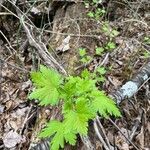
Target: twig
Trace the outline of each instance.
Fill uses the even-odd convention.
[[[31,21],[27,15],[27,14],[31,8],[26,11],[25,13],[21,11],[21,9],[14,4],[11,0],[6,0],[10,3],[11,3],[17,12],[18,13],[19,12],[23,17],[24,15],[26,19],[33,25],[34,25],[32,21]],[[33,7],[34,5],[35,4],[37,0],[35,0],[33,3]],[[18,18],[19,20],[21,19],[19,18]]]
[[[14,65],[0,58],[0,61],[5,63],[12,67],[13,67],[24,72],[28,72],[26,73],[30,72],[27,70]]]
[[[101,62],[99,66],[103,66],[107,60],[108,58],[110,53],[107,53],[105,57],[102,62]]]
[[[9,41],[2,31],[0,31],[1,35],[4,37],[8,44],[11,49],[16,53],[16,51],[11,45]]]
[[[57,66],[63,74],[67,75],[67,73],[61,65],[60,67],[60,65],[53,57],[48,51],[46,47],[43,42],[37,42],[33,37],[30,32],[29,28],[26,26],[24,20],[22,19],[24,18],[20,19],[24,29],[27,35],[30,45],[33,46],[37,50],[39,54],[43,59],[49,67],[55,68],[55,66]]]
[[[131,19],[123,21],[120,23],[133,22],[137,22],[142,24],[146,26],[147,28],[148,26],[148,24],[142,21],[135,19]]]
[[[85,146],[86,144],[87,150],[94,150],[95,149],[91,143],[89,137],[87,136],[81,136],[80,134],[81,139],[84,144]]]
[[[144,81],[142,85],[138,88],[137,92],[150,80],[150,76],[148,79]]]
[[[99,139],[103,145],[105,149],[106,150],[111,150],[109,148],[103,139],[103,138],[100,133],[98,129],[98,127],[95,119],[94,124],[94,129]]]
[[[22,124],[22,126],[20,130],[20,135],[24,134],[23,133],[23,131],[25,127],[27,122],[33,115],[30,116],[30,114],[33,108],[33,107],[32,103],[28,111],[24,120]]]
[[[125,138],[136,150],[140,150],[139,149],[129,138],[124,135],[124,134],[120,129],[112,120],[113,119],[108,118],[108,119],[119,131]]]
[[[2,71],[3,63],[1,59],[0,60],[0,101],[2,101],[1,97],[2,99]]]
[[[134,124],[136,125],[134,125],[130,134],[130,140],[132,140],[138,127],[141,122],[142,117],[144,112],[145,111],[141,110],[140,114],[136,119],[135,123]]]
[[[89,66],[93,60],[90,60],[89,62],[81,65],[75,68],[75,71],[77,71],[77,70],[85,68]]]
[[[0,15],[13,15],[10,13],[4,12],[0,12]]]
[[[57,32],[49,30],[45,30],[43,31],[47,33],[58,34],[64,36],[68,36],[68,35],[72,37],[77,37],[84,38],[88,37],[89,38],[95,38],[99,40],[100,40],[100,36],[99,35],[89,34],[77,34],[67,33]],[[1,6],[9,12],[18,19],[20,20],[20,17],[16,15],[16,14],[11,11],[6,7],[1,4],[0,5]],[[25,23],[26,24],[31,26],[38,30],[39,34],[41,30],[42,29],[37,28],[34,24],[29,24],[28,22],[24,21]],[[28,17],[27,19],[31,22],[31,21]]]
[[[111,146],[107,137],[104,129],[100,121],[98,115],[96,118],[96,122],[97,121],[100,128],[102,132],[107,145],[109,148],[110,150],[112,146]]]
[[[64,36],[68,36],[68,35],[72,37],[84,37],[82,38],[86,37],[93,38],[100,39],[100,36],[96,35],[94,35],[90,34],[92,35],[88,34],[83,35],[85,34],[77,34],[67,33],[57,32],[49,30],[44,30],[44,32],[55,34],[58,34]]]

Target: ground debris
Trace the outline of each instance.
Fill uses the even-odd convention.
[[[3,0],[0,3],[0,90],[0,149],[16,149],[26,150],[31,148],[32,146],[41,150],[49,150],[49,141],[47,139],[41,142],[37,135],[48,120],[56,118],[62,120],[62,115],[60,114],[62,107],[56,107],[48,106],[45,108],[39,107],[37,101],[32,102],[28,100],[28,96],[33,89],[30,77],[30,71],[34,71],[38,69],[40,64],[47,64],[63,72],[67,75],[78,74],[85,68],[92,72],[98,67],[104,67],[107,71],[105,75],[105,83],[97,85],[109,94],[115,92],[128,81],[150,61],[150,37],[149,16],[150,4],[148,0],[137,0],[133,1],[129,0],[109,1],[104,0],[98,1],[97,8],[106,8],[106,14],[97,19],[87,17],[88,12],[96,12],[96,6],[92,6],[95,1],[88,3],[81,1],[70,0],[36,1],[20,1]],[[131,150],[138,149],[149,150],[150,146],[150,97],[150,85],[149,78],[135,90],[138,92],[129,98],[123,97],[124,101],[119,106],[123,117],[109,120],[100,119],[102,129],[101,133],[105,143],[109,146],[119,150]],[[97,150],[105,149],[102,143],[98,138],[93,131],[93,123],[91,120],[89,131],[89,138],[90,144]],[[74,148],[66,144],[65,150],[69,150],[73,149],[80,150],[87,150],[86,141],[79,138]],[[90,61],[86,64],[82,64],[79,52],[80,47],[86,49],[86,55],[91,57]],[[103,31],[108,24],[109,32],[115,30],[116,37],[112,37],[107,33]],[[104,49],[101,55],[96,54],[96,47]],[[111,41],[112,46],[116,45],[113,49],[109,49],[107,44]],[[126,92],[129,92],[129,88]]]
[[[4,136],[3,140],[4,146],[8,148],[12,148],[16,146],[17,144],[21,142],[22,138],[18,133],[12,130],[10,131],[5,135]]]

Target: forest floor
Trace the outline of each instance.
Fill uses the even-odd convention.
[[[59,118],[59,113],[61,108],[48,106],[44,107],[39,106],[37,102],[29,101],[28,96],[33,88],[30,78],[30,71],[38,68],[40,64],[44,64],[49,67],[53,67],[63,74],[75,75],[79,75],[81,71],[86,68],[92,72],[99,67],[102,72],[102,81],[97,85],[108,94],[116,91],[121,86],[128,81],[146,64],[150,61],[150,0],[121,0],[117,1],[113,0],[86,1],[70,0],[56,0],[50,1],[46,0],[20,1],[2,0],[0,3],[0,150],[27,150],[41,142],[37,137],[40,130],[44,127],[44,123],[53,118]],[[101,124],[110,144],[119,150],[133,150],[137,149],[150,150],[150,85],[148,79],[138,90],[133,97],[125,100],[119,105],[123,117],[116,119],[112,117],[113,123],[109,120],[101,118]],[[91,122],[89,132],[91,132],[90,141],[96,150],[104,149],[103,145],[94,133]],[[66,145],[65,149],[87,149],[79,137],[77,144],[73,147]],[[33,36],[29,40],[29,33]],[[54,60],[51,59],[53,56]]]

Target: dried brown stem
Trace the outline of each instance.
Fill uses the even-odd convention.
[[[67,75],[66,71],[65,70],[53,57],[48,51],[44,43],[40,41],[36,41],[35,38],[30,34],[32,33],[27,26],[23,20],[22,18],[21,20],[22,24],[25,31],[30,44],[30,45],[36,49],[40,57],[43,59],[47,66],[57,69],[60,69],[60,72],[66,75]]]

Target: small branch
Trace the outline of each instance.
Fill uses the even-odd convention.
[[[150,62],[148,62],[145,66],[145,68],[144,66],[134,78],[133,76],[133,79],[127,82],[118,90],[114,93],[110,94],[110,97],[114,100],[115,100],[117,104],[121,103],[125,98],[131,98],[138,90],[141,86],[142,84],[147,82],[150,76]]]
[[[14,66],[16,65],[10,63],[5,60],[0,58],[0,61],[3,63],[5,63],[10,66],[24,72],[29,73],[29,71],[18,66]]]
[[[116,124],[109,118],[108,120],[114,125],[125,138],[136,150],[140,150],[139,149],[129,138],[124,135],[124,134]]]
[[[1,0],[0,3],[1,6],[3,4],[5,0]],[[1,8],[0,6],[0,10],[1,12]]]
[[[2,78],[3,76],[2,76],[2,68],[3,68],[3,63],[0,57],[0,101],[2,101]],[[0,107],[2,107],[2,105],[0,104]],[[1,57],[1,56],[0,56]]]
[[[9,46],[14,52],[15,54],[16,52],[16,51],[11,45],[11,44],[7,38],[1,30],[0,33],[3,37],[4,37],[7,42]]]
[[[144,111],[142,109],[140,113],[140,114],[136,119],[135,123],[134,124],[136,125],[134,125],[130,134],[130,140],[132,140],[138,127],[139,127],[139,125],[141,122],[141,120],[143,116]]]
[[[87,150],[94,150],[95,149],[91,143],[89,137],[87,136],[80,136],[82,141],[84,144],[85,146],[86,144]]]
[[[56,34],[64,36],[68,36],[68,35],[72,37],[76,37],[89,38],[95,38],[99,40],[100,40],[100,36],[92,34],[79,34],[67,33],[57,32],[49,30],[44,30],[44,32],[49,33]]]
[[[106,150],[111,150],[109,148],[103,139],[103,138],[100,133],[98,129],[98,127],[95,119],[94,122],[94,128],[95,132],[97,135],[99,139],[103,145],[105,149]]]
[[[106,143],[109,148],[109,149],[113,149],[111,148],[112,146],[110,144],[109,140],[106,135],[105,131],[100,121],[98,116],[97,115],[96,120],[98,123],[100,130],[101,130],[104,137]]]
[[[37,42],[33,37],[30,32],[29,28],[26,26],[24,21],[23,20],[22,18],[21,21],[21,22],[26,33],[30,44],[32,46],[37,50],[41,58],[43,59],[47,66],[54,68],[58,67],[63,74],[67,75],[67,74],[64,68],[61,66],[60,65],[53,57],[48,51],[46,47],[43,42]]]

